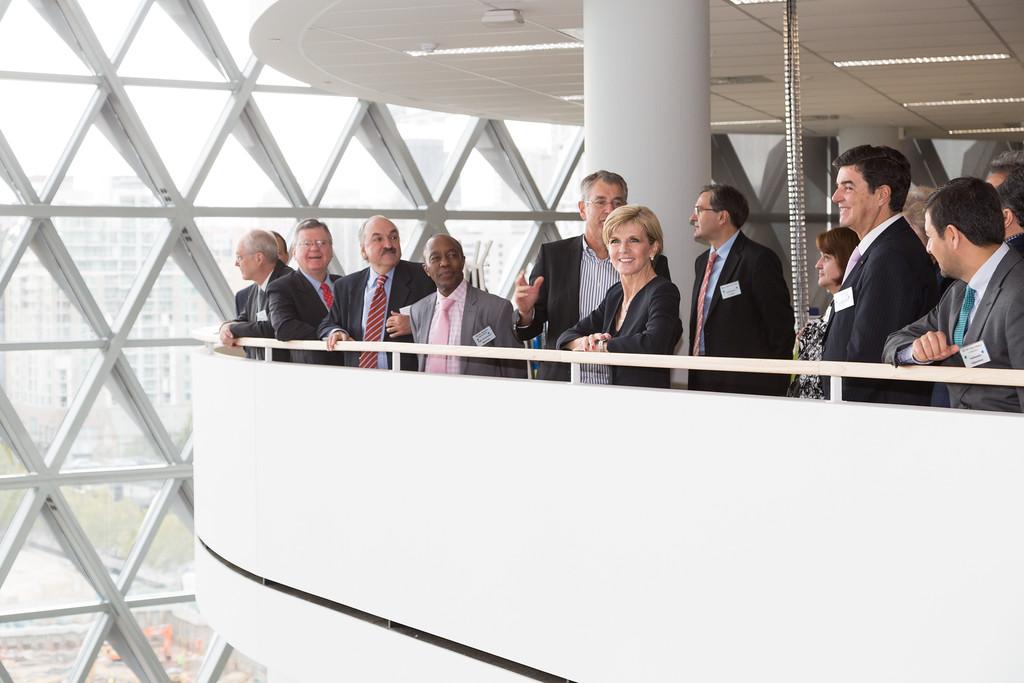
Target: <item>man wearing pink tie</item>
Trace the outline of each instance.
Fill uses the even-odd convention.
[[[437,292],[429,295],[412,305],[410,315],[413,336],[416,343],[521,348],[522,344],[513,335],[513,309],[509,301],[471,286],[464,279],[465,258],[461,244],[450,235],[434,235],[427,243],[424,253],[424,269],[437,288]],[[501,377],[526,377],[526,362],[520,361],[436,355],[420,356],[419,370],[437,374],[462,374]]]

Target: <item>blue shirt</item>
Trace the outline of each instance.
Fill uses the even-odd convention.
[[[298,270],[304,276],[314,289],[321,300],[327,308],[328,308],[321,286],[321,282],[310,276],[300,269]],[[328,287],[330,287],[331,283],[327,281]]]
[[[704,326],[701,330],[700,345],[699,347],[701,356],[705,353],[704,330],[707,320],[707,313],[716,288],[718,280],[733,244],[740,232],[738,231],[717,249],[712,248],[711,252],[716,254],[716,259],[712,266],[712,270],[710,274],[703,304],[704,318]]]
[[[363,309],[361,322],[364,335],[363,341],[382,341],[382,339],[367,339],[365,335],[368,317],[373,297],[376,291],[379,274],[371,268],[368,271],[367,282],[364,289]],[[386,305],[389,305],[394,269],[384,273],[387,277],[384,284],[386,296]],[[389,354],[382,352],[378,354],[378,368],[389,369]],[[386,321],[391,311],[386,306],[385,312],[385,322],[384,332],[386,336]]]

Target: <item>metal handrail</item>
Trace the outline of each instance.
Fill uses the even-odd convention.
[[[665,368],[670,369],[814,375],[832,378],[832,400],[841,400],[841,378],[873,379],[1023,387],[1024,383],[1024,370],[906,365],[898,367],[882,363],[816,361],[620,353],[585,353],[570,351],[540,349],[420,344],[416,343],[351,341],[336,343],[335,352],[353,352],[374,351],[394,354],[392,369],[399,369],[401,354],[426,354],[478,358],[569,363],[577,368],[580,363],[621,366]],[[283,342],[275,339],[244,337],[237,340],[240,346],[260,347],[270,349],[326,351],[326,343],[322,341],[297,341]],[[217,346],[220,342],[216,328],[204,328],[192,332],[196,340]]]

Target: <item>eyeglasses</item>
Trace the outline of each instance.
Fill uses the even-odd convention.
[[[297,246],[303,248],[310,248],[314,246],[314,245],[321,248],[328,245],[332,244],[332,240],[303,240],[296,243]]]
[[[614,209],[619,208],[627,204],[626,200],[619,198],[609,200],[603,197],[585,201],[586,205],[592,205],[602,209],[610,205]]]
[[[701,212],[706,211],[718,211],[710,207],[702,207],[698,205],[694,205],[694,212],[699,216]]]

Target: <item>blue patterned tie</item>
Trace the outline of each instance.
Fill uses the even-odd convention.
[[[957,322],[953,332],[952,340],[955,345],[959,346],[963,344],[966,331],[968,326],[969,316],[975,301],[975,291],[968,286],[965,290],[964,297]]]

